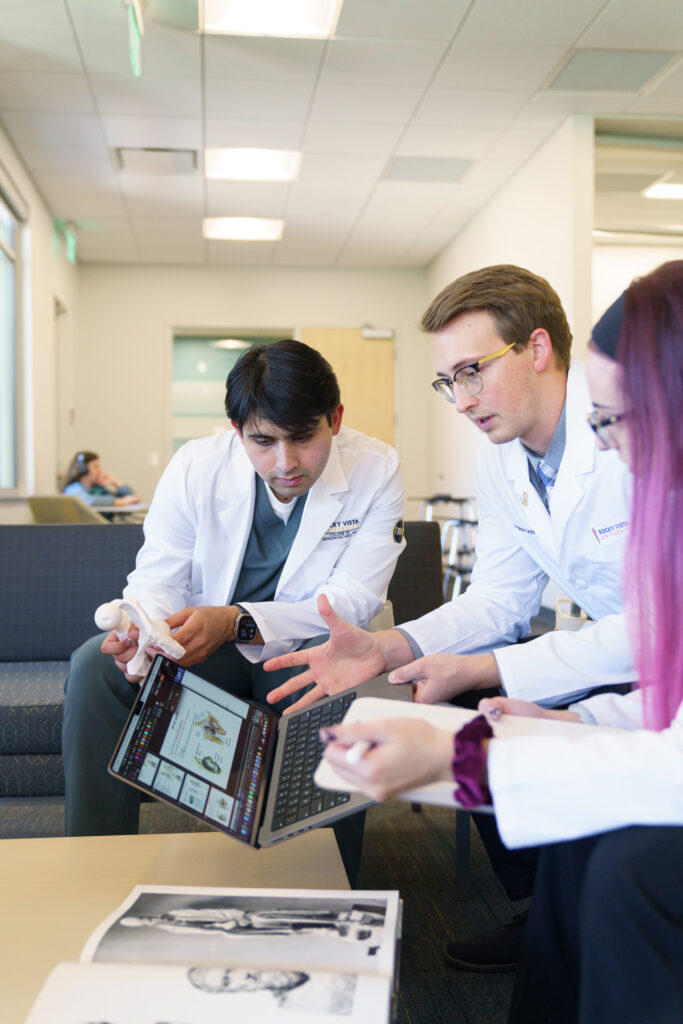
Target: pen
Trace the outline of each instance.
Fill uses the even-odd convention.
[[[370,749],[373,745],[370,741],[364,740],[359,740],[347,749],[345,756],[346,762],[350,764],[357,764]]]

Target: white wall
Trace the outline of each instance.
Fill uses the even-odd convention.
[[[52,218],[36,188],[5,134],[0,127],[0,179],[28,210],[28,229],[23,231],[23,318],[20,322],[20,342],[23,367],[23,402],[26,446],[23,459],[22,475],[29,491],[51,493],[55,488],[56,451],[55,446],[56,422],[55,387],[56,373],[54,327],[54,301],[56,297],[68,311],[73,311],[76,269],[67,262],[63,254],[58,255],[54,246]],[[24,501],[18,502],[0,502],[0,522],[27,522],[32,521]],[[71,343],[74,318],[71,314],[65,327],[64,343]]]
[[[395,328],[397,359],[397,440],[409,495],[423,496],[429,485],[425,456],[425,429],[430,402],[431,358],[429,346],[417,327],[427,299],[425,271],[303,270],[218,267],[141,267],[88,265],[79,268],[77,293],[78,321],[75,346],[77,394],[75,444],[97,450],[106,466],[133,485],[148,500],[169,455],[170,420],[171,345],[174,330],[289,329],[296,334],[304,327],[357,327],[366,322]],[[149,466],[156,453],[159,467]]]
[[[673,260],[683,260],[683,246],[635,246],[609,245],[601,243],[595,245],[593,259],[593,323],[597,320],[611,303],[624,291],[634,277],[648,273],[663,263]]]
[[[576,116],[569,118],[476,215],[428,269],[428,302],[453,279],[476,268],[502,263],[518,264],[546,278],[560,295],[574,336],[574,352],[580,357],[585,350],[591,323],[591,272],[593,208],[593,127],[591,117]],[[436,441],[431,471],[434,491],[445,491],[455,495],[474,494],[478,447],[483,442],[469,423],[455,412],[455,407],[434,401],[431,414]]]

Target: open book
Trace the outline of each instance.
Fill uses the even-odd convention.
[[[400,932],[401,906],[398,892],[203,888],[136,886],[120,907],[96,929],[86,943],[78,963],[61,963],[50,973],[25,1024],[203,1024],[211,1020],[316,1024],[387,1024],[394,1015],[397,948]]]
[[[449,705],[432,705],[417,703],[400,703],[373,697],[360,697],[354,701],[344,718],[344,722],[367,722],[385,718],[417,718],[422,719],[437,727],[455,733],[467,722],[476,717],[481,712]],[[500,738],[513,738],[527,736],[571,736],[579,739],[587,728],[593,736],[597,731],[615,732],[620,730],[600,726],[588,725],[553,719],[535,718],[504,714],[493,726],[494,736]],[[453,795],[455,786],[453,780],[436,782],[400,794],[399,799],[416,802],[454,807],[459,806]],[[319,788],[337,791],[353,791],[352,785],[338,775],[331,764],[323,758],[314,775],[314,779]],[[477,807],[478,812],[493,813],[492,806]]]

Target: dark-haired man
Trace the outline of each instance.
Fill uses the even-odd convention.
[[[235,430],[187,443],[176,453],[161,478],[145,522],[145,539],[123,595],[136,598],[150,617],[166,619],[186,653],[180,664],[228,691],[264,702],[271,687],[293,674],[285,669],[280,681],[262,672],[265,659],[296,649],[327,631],[316,602],[323,591],[344,618],[365,627],[380,609],[403,542],[400,526],[404,496],[396,452],[384,443],[342,426],[343,409],[335,373],[320,353],[299,342],[289,340],[248,349],[228,375],[225,408]],[[136,790],[109,777],[105,768],[135,696],[137,678],[124,674],[138,647],[133,639],[120,640],[113,634],[92,638],[74,653],[66,688],[63,743],[66,784],[66,835],[129,833],[137,831],[139,802]]]

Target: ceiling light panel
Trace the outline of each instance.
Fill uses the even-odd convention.
[[[217,240],[250,241],[276,241],[282,236],[284,221],[280,219],[276,219],[241,217],[208,217],[203,220],[203,234],[205,238]]]
[[[644,51],[624,51],[597,49],[578,51],[550,84],[548,88],[569,91],[590,91],[595,90],[618,91],[638,91],[676,55],[672,52]]]
[[[679,200],[683,199],[683,182],[676,183],[670,181],[668,182],[660,182],[652,185],[643,192],[644,196],[649,199],[660,199]]]
[[[341,7],[342,0],[204,0],[200,7],[200,30],[206,33],[307,38],[327,38],[334,34]]]
[[[205,177],[213,179],[252,181],[292,181],[296,179],[301,161],[301,153],[297,151],[253,148],[206,148],[205,153]]]

